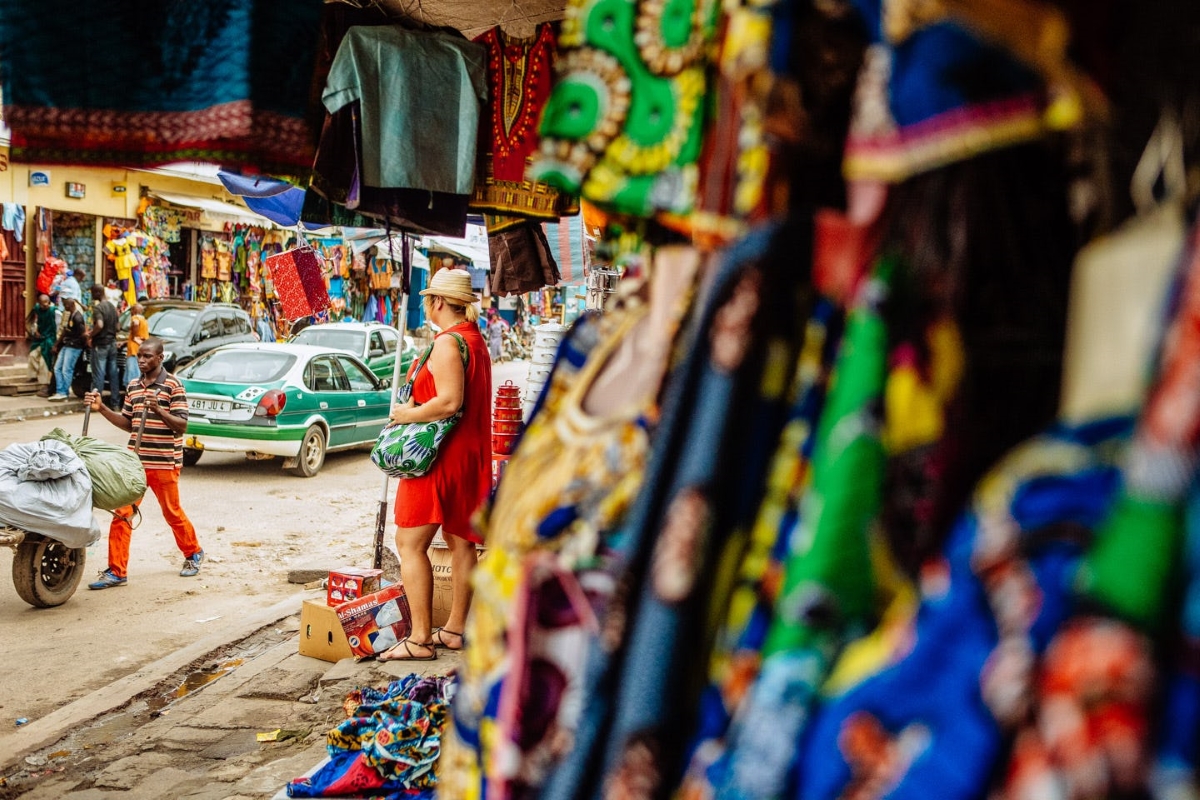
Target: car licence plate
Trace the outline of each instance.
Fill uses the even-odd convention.
[[[195,398],[189,398],[189,409],[196,411],[225,412],[231,411],[232,403],[228,401],[219,401]]]

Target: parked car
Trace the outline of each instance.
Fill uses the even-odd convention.
[[[402,347],[398,331],[394,328],[378,323],[329,323],[306,326],[289,340],[294,343],[333,348],[351,353],[359,357],[378,378],[392,378],[397,351],[400,350],[401,366],[401,376],[405,376],[414,359],[414,349],[407,336]]]
[[[320,471],[327,452],[373,444],[388,419],[390,404],[390,378],[380,379],[372,373],[360,359],[346,352],[299,344],[254,343],[228,345],[202,355],[178,373],[187,391],[190,410],[185,436],[184,464],[196,465],[205,451],[242,452],[252,457],[278,456],[286,459],[283,466],[299,476],[312,477]]]
[[[164,367],[170,372],[175,372],[202,354],[227,344],[257,341],[252,322],[245,310],[234,304],[213,303],[209,304],[175,300],[144,302],[150,336],[164,340]],[[127,341],[130,323],[128,310],[122,314],[118,341]]]

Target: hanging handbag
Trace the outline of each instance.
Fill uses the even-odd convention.
[[[461,408],[448,418],[429,422],[395,423],[384,426],[370,454],[372,462],[389,476],[401,478],[413,478],[425,475],[432,467],[442,443],[464,414]],[[434,349],[432,344],[422,355],[411,377],[397,392],[396,404],[406,404],[411,397],[415,380]],[[452,337],[456,340],[464,367],[469,363],[469,351],[463,336],[452,332]]]

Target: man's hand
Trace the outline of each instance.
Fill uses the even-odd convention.
[[[89,406],[92,411],[100,411],[102,404],[102,396],[100,392],[94,391],[89,391],[84,396],[84,402]]]
[[[158,402],[158,395],[156,391],[150,391],[145,394],[144,398],[144,402],[148,412],[158,414],[160,417],[162,414],[162,408]]]

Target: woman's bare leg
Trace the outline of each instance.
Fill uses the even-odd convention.
[[[459,649],[463,646],[461,634],[465,629],[465,621],[470,609],[473,593],[471,577],[478,560],[475,544],[465,539],[451,535],[445,536],[451,552],[452,580],[452,604],[449,616],[442,630],[441,643],[451,649]]]
[[[412,625],[410,637],[414,647],[431,641],[432,629],[432,600],[433,584],[432,567],[427,551],[439,526],[434,524],[410,528],[396,528],[397,549],[401,564],[401,577],[410,608]]]

